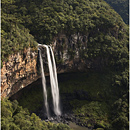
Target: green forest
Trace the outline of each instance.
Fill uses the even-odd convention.
[[[96,125],[100,126],[98,130],[101,128],[104,130],[128,130],[129,122],[128,117],[129,113],[128,111],[129,103],[128,105],[129,77],[129,70],[128,66],[129,60],[129,48],[128,15],[128,9],[127,0],[115,0],[117,1],[106,0],[106,2],[103,0],[1,0],[1,69],[3,62],[8,62],[9,55],[19,52],[21,52],[26,48],[32,47],[30,48],[37,52],[37,47],[38,43],[43,44],[51,44],[55,37],[62,33],[66,35],[68,39],[72,34],[76,34],[87,35],[87,48],[81,51],[80,59],[86,61],[88,58],[91,62],[98,58],[102,68],[102,70],[95,70],[91,68],[90,76],[90,80],[85,82],[84,82],[79,78],[80,84],[77,78],[77,84],[83,89],[90,92],[91,97],[94,97],[95,95],[96,88],[99,88],[99,91],[104,98],[106,94],[108,96],[102,101],[102,97],[95,97],[90,103],[76,100],[69,102],[73,106],[73,110],[76,116],[81,117],[83,122],[88,119],[87,113],[91,113],[92,120],[96,120]],[[1,100],[1,126],[2,130],[67,130],[71,129],[68,125],[60,123],[56,124],[49,122],[42,121],[38,116],[26,108],[22,108],[16,100],[12,102],[7,99]],[[61,84],[62,87],[60,89],[61,93],[73,93],[76,85],[75,84],[70,81],[68,86],[70,92],[64,87],[68,85]],[[103,104],[107,99],[108,101],[110,97],[111,101],[104,104]],[[105,117],[103,111],[109,111]],[[107,75],[106,76],[101,76],[102,73]],[[103,109],[100,109],[101,106],[105,106]],[[78,42],[79,46],[83,43]],[[95,79],[94,83],[91,79]],[[99,85],[96,81],[100,81]],[[89,87],[94,87],[92,90]],[[97,114],[93,112],[98,111]],[[76,82],[76,81],[72,79],[73,82]],[[86,84],[89,86],[87,89]],[[109,105],[109,110],[104,108],[108,108]],[[76,106],[78,102],[79,106]],[[103,91],[108,90],[105,92]]]
[[[2,106],[1,109],[2,113],[1,114],[2,118],[1,119],[1,126],[2,130],[72,130],[66,125],[61,123],[57,124],[43,121],[35,114],[33,113],[30,115],[29,111],[26,109],[24,109],[20,106],[19,105],[17,101],[15,99],[13,102],[9,102],[11,101],[5,99],[4,102],[2,99],[1,106]]]
[[[49,44],[53,39],[56,36],[60,33],[64,33],[68,36],[71,34],[78,33],[85,34],[89,34],[89,38],[90,42],[94,42],[97,38],[97,41],[105,43],[105,40],[109,41],[109,39],[114,42],[114,41],[123,43],[122,40],[126,40],[122,38],[124,38],[127,31],[127,26],[123,22],[119,14],[118,14],[106,3],[102,0],[90,1],[81,0],[83,1],[67,1],[63,0],[49,1],[43,0],[35,1],[29,0],[31,1],[21,0],[17,1],[13,0],[2,0],[2,29],[1,33],[2,49],[2,61],[6,61],[9,54],[16,52],[23,49],[29,46],[34,47],[39,43],[44,43]],[[105,51],[105,46],[103,50]]]

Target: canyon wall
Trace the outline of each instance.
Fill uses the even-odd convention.
[[[40,77],[40,67],[38,61],[38,50],[37,52],[32,50],[33,49],[29,48],[17,53],[13,55],[10,55],[8,59],[9,59],[8,62],[3,62],[3,66],[1,70],[1,96],[4,97],[9,97],[24,87],[25,87],[35,81]],[[74,34],[70,36],[67,36],[63,34],[59,34],[58,36],[54,38],[53,44],[51,44],[52,48],[53,49],[57,64],[57,72],[60,73],[68,72],[73,71],[83,71],[87,68],[90,68],[91,66],[91,62],[86,60],[83,60],[82,58],[83,56],[82,55],[88,53],[86,52],[87,44],[87,35],[83,36],[82,36],[79,34]],[[42,55],[44,60],[46,51],[44,51],[43,55]],[[45,72],[47,76],[48,72],[47,71],[45,67]],[[45,64],[45,61],[47,65],[47,61],[43,60],[44,62]]]
[[[87,40],[88,36],[87,35],[83,35],[85,36],[79,34],[78,32],[77,34],[73,34],[69,36],[67,36],[64,34],[60,34],[56,37],[55,37],[54,41],[54,45],[53,43],[52,45],[56,58],[57,64],[57,68],[58,72],[62,72],[75,71],[84,71],[85,67],[89,68],[90,66],[90,62],[87,62],[89,61],[83,59],[83,55],[86,54],[87,54]]]
[[[34,81],[39,77],[37,73],[37,67],[36,69],[37,59],[37,53],[31,50],[31,48],[29,48],[23,51],[24,52],[19,52],[13,55],[10,55],[8,59],[8,62],[3,62],[3,66],[1,70],[1,96],[4,97],[8,97],[15,93],[21,89]]]

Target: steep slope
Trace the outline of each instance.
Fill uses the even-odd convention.
[[[1,58],[2,62],[7,62],[8,60],[9,55],[14,54],[30,47],[36,49],[37,43],[34,39],[34,37],[30,34],[28,29],[26,29],[22,24],[21,26],[21,21],[16,16],[15,10],[17,10],[17,6],[15,6],[15,1],[11,0],[7,1],[6,0],[2,0],[2,9],[1,20],[2,18],[1,24],[2,28],[1,29],[1,54],[2,52]]]
[[[90,59],[91,61],[94,59],[99,59],[99,64],[108,65],[112,65],[116,64],[116,66],[121,66],[121,60],[123,57],[123,62],[127,64],[128,52],[128,28],[123,21],[119,14],[114,11],[107,3],[102,0],[94,0],[96,1],[89,0],[85,1],[85,0],[80,1],[76,0],[75,1],[67,0],[69,1],[64,0],[60,1],[56,0],[55,1],[47,0],[41,1],[43,0],[36,1],[28,0],[30,1],[22,0],[15,3],[18,8],[17,12],[17,18],[24,22],[22,23],[25,27],[29,29],[31,33],[39,43],[49,44],[56,39],[56,43],[60,46],[58,46],[57,52],[62,55],[64,48],[68,48],[66,52],[70,53],[72,60],[77,52],[81,60]],[[59,36],[63,33],[67,39],[66,43],[65,39]]]
[[[115,11],[117,11],[121,16],[126,24],[129,24],[129,0],[113,0],[115,1],[111,0],[104,0],[113,7]]]
[[[108,65],[120,64],[122,57],[125,64],[127,64],[128,52],[128,28],[122,20],[121,18],[107,3],[102,0],[97,0],[93,1],[87,0],[78,1],[78,0],[73,1],[69,0],[69,1],[64,0],[60,1],[56,0],[55,1],[47,0],[42,1],[42,0],[37,1],[29,0],[30,1],[22,0],[11,3],[2,2],[2,8],[3,12],[2,15],[3,19],[2,24],[2,50],[8,50],[2,53],[2,55],[7,52],[8,54],[13,52],[10,50],[16,50],[24,48],[30,46],[28,45],[34,46],[35,42],[33,42],[33,38],[29,38],[29,34],[27,35],[28,31],[23,28],[25,27],[30,30],[30,32],[39,43],[49,44],[55,41],[59,45],[57,50],[58,54],[62,54],[64,49],[70,54],[72,59],[73,59],[77,52],[81,60],[90,59],[91,61],[94,59],[99,59],[99,64]],[[62,34],[66,35],[65,38],[59,36]],[[20,33],[20,29],[15,29],[20,27],[22,31]],[[9,41],[8,48],[6,42]],[[11,24],[6,21],[9,20]],[[21,24],[24,26],[22,29]],[[67,41],[64,41],[66,37]],[[13,46],[15,42],[16,46]],[[5,8],[8,6],[10,8]],[[58,58],[61,59],[61,56]],[[32,41],[28,42],[32,39]]]

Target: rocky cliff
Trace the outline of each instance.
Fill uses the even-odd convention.
[[[10,55],[9,58],[8,62],[4,62],[1,71],[1,93],[2,97],[9,97],[24,87],[25,87],[36,80],[40,77],[40,74],[37,69],[37,62],[38,58],[38,53],[34,51],[33,52],[31,48],[29,48],[23,51],[16,53],[18,54]],[[79,70],[82,71],[85,67],[86,65],[89,69],[90,61],[88,64],[80,58],[82,53],[85,49],[87,46],[87,36],[82,36],[79,34],[74,34],[69,37],[68,38],[65,34],[61,34],[54,38],[54,43],[51,45],[53,49],[57,64],[57,69],[58,73],[62,73],[70,71],[75,71]],[[46,51],[43,51],[43,60],[44,58],[45,59]],[[46,74],[48,74],[47,70],[45,69]],[[45,60],[44,59],[44,64],[46,62]],[[79,44],[80,42],[80,46]]]
[[[85,71],[90,68],[99,69],[101,70],[104,65],[104,63],[107,63],[107,59],[101,59],[101,57],[92,58],[88,58],[88,46],[87,48],[88,40],[88,34],[84,35],[82,35],[79,33],[73,34],[68,36],[62,33],[58,35],[53,39],[53,43],[51,45],[54,52],[55,57],[57,65],[57,72],[59,73],[81,71]],[[1,72],[1,78],[2,80],[1,85],[2,97],[8,97],[15,93],[22,88],[26,86],[36,80],[40,77],[40,64],[38,61],[38,51],[34,51],[30,48],[13,55],[8,56],[10,57],[9,58],[8,62],[4,62],[3,65]],[[45,67],[44,69],[47,76],[48,74],[48,68],[46,56],[46,52],[45,48],[41,48],[42,52],[43,62],[47,65],[43,66]]]
[[[84,52],[87,47],[87,36],[85,35],[83,36],[78,33],[79,34],[73,34],[69,36],[67,36],[64,34],[60,34],[56,37],[54,39],[53,49],[56,57],[57,65],[58,72],[60,71],[64,72],[64,71],[66,72],[71,71],[80,70],[80,71],[84,69],[84,65],[86,64],[87,66],[86,61],[83,61],[81,57],[82,57],[82,53]],[[85,53],[87,53],[86,51]]]
[[[13,55],[10,55],[9,58],[8,62],[3,62],[3,66],[1,70],[1,96],[4,97],[8,97],[15,93],[19,90],[36,80],[38,77],[36,66],[37,62],[37,53],[31,50],[31,48],[29,48],[23,51],[24,52],[19,52]]]

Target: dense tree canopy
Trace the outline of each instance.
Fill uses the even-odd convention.
[[[7,1],[2,1],[2,50],[8,50],[2,52],[2,58],[12,52],[12,50],[16,50],[21,49],[30,45],[34,46],[36,42],[35,42],[33,38],[29,33],[30,32],[34,37],[37,42],[41,43],[48,44],[52,42],[54,37],[61,33],[65,34],[69,37],[73,34],[79,34],[87,36],[87,50],[82,50],[81,59],[100,57],[105,58],[107,62],[106,64],[117,65],[124,67],[123,65],[128,63],[128,28],[123,21],[119,14],[114,11],[107,3],[102,0],[73,0],[75,1],[69,0],[59,0],[61,1],[56,0],[52,1],[53,0],[40,0],[36,1],[32,0],[26,1],[28,0],[24,0],[14,1],[11,0]],[[10,46],[7,46],[6,42],[8,42]],[[79,42],[79,46],[83,43]],[[12,46],[15,45],[17,46]]]
[[[11,54],[13,54],[19,51],[29,47],[35,47],[37,44],[37,42],[35,41],[33,36],[29,34],[29,29],[26,29],[22,24],[21,25],[22,21],[16,17],[16,15],[15,11],[17,10],[17,6],[15,5],[15,1],[13,0],[2,0],[2,13],[1,22],[2,26],[1,31],[1,51],[2,55],[1,57],[2,61],[7,61],[8,56]]]
[[[28,33],[30,32],[39,43],[44,43],[46,44],[51,42],[55,36],[56,36],[60,33],[64,33],[68,36],[72,34],[79,33],[83,35],[88,35],[88,42],[89,40],[88,51],[92,46],[91,51],[98,47],[98,50],[93,53],[92,55],[99,53],[100,48],[104,51],[107,47],[109,43],[106,43],[106,41],[115,44],[128,44],[126,36],[126,32],[128,31],[126,26],[123,22],[121,18],[107,3],[102,0],[94,0],[96,1],[88,0],[73,0],[75,1],[68,0],[64,0],[60,1],[56,0],[55,1],[47,0],[40,0],[36,1],[30,0],[29,1],[23,0],[13,1],[15,0],[10,0],[6,1],[2,1],[2,41],[3,47],[7,39],[14,44],[14,40],[16,45],[16,50],[21,46],[20,48],[28,46],[29,40],[33,45],[33,37]],[[111,48],[114,45],[110,45]],[[32,42],[30,41],[32,38]],[[96,42],[96,44],[93,43]],[[18,44],[19,41],[19,46]]]
[[[94,30],[99,28],[100,31],[108,31],[112,29],[113,27],[117,26],[121,27],[118,29],[121,30],[123,22],[119,15],[106,3],[102,0],[98,0],[92,1],[89,0],[85,1],[86,0],[79,1],[77,0],[73,1],[69,0],[69,1],[64,0],[60,1],[53,1],[49,0],[39,1],[34,1],[30,0],[26,2],[25,0],[16,3],[17,7],[18,5],[19,10],[17,10],[17,17],[23,21],[23,25],[28,28],[29,28],[31,32],[34,36],[39,42],[44,43],[48,42],[55,36],[59,33],[63,32],[69,35],[73,33],[73,34],[79,32],[83,34],[85,34],[88,32],[97,31],[98,30]],[[114,31],[118,31],[115,28]]]
[[[2,103],[1,112],[1,125],[2,123],[1,128],[3,130],[71,130],[70,127],[61,123],[56,124],[49,122],[42,121],[37,115],[33,113],[30,115],[29,111],[27,109],[23,109],[22,106],[19,106],[18,102],[15,100],[12,102],[6,99],[4,99],[3,101],[2,99],[1,105]]]

